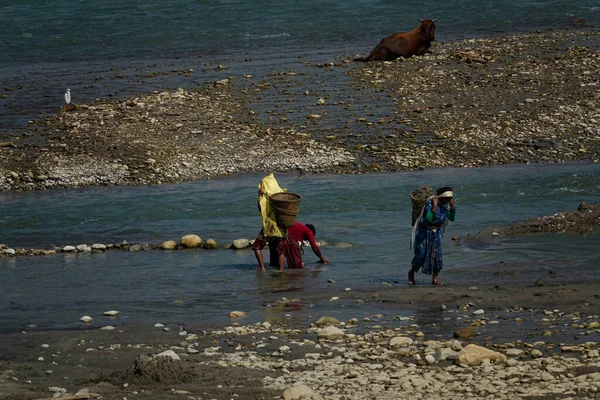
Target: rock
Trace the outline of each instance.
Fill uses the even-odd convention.
[[[76,247],[77,251],[80,252],[84,252],[88,253],[92,251],[91,247],[86,244],[81,244],[77,246]]]
[[[180,359],[179,355],[172,350],[167,350],[165,351],[160,353],[154,356],[155,357],[166,357],[171,358],[171,359],[176,361],[180,361]]]
[[[133,252],[137,252],[142,250],[144,248],[141,245],[137,244],[136,244],[129,247],[129,251]]]
[[[92,321],[93,320],[92,317],[88,316],[84,316],[80,318],[80,321],[84,323],[88,323]]]
[[[425,356],[425,360],[428,364],[432,364],[436,362],[436,360],[434,356],[430,354],[429,354]]]
[[[540,376],[542,380],[546,382],[550,381],[554,381],[556,378],[551,374],[545,371],[543,371]]]
[[[600,329],[600,322],[597,321],[593,321],[588,323],[587,322],[586,327],[588,329]]]
[[[481,364],[485,359],[496,362],[502,363],[506,362],[507,357],[503,354],[485,348],[474,344],[470,344],[459,352],[458,357],[458,361],[463,364],[470,366],[477,366]]]
[[[237,239],[232,242],[232,248],[237,249],[244,249],[249,247],[250,245],[250,243],[248,239]]]
[[[76,247],[69,245],[62,247],[62,252],[73,252],[77,251]]]
[[[336,327],[330,326],[328,326],[318,331],[317,336],[320,338],[337,338],[344,337],[346,333],[342,330]]]
[[[218,245],[215,240],[211,239],[209,239],[204,243],[203,247],[206,249],[217,249],[219,248]]]
[[[480,309],[473,311],[473,313],[471,314],[476,315],[481,315],[485,313],[486,312],[482,309]]]
[[[163,241],[165,242],[161,243],[160,248],[164,250],[172,250],[176,249],[177,245],[177,243],[176,242],[172,240],[167,240],[169,241]]]
[[[107,247],[103,244],[97,244],[99,243],[95,244],[94,244],[91,246],[92,250],[103,251],[105,251]]]
[[[116,316],[120,314],[120,311],[112,310],[108,311],[107,311],[102,314],[105,316]]]
[[[8,248],[3,250],[3,253],[8,255],[13,256],[17,253],[16,252],[15,250],[11,248]]]
[[[408,337],[404,337],[400,336],[401,337],[395,337],[390,340],[390,347],[406,347],[411,345],[414,343],[413,339],[412,339]]]
[[[530,354],[534,358],[539,358],[543,356],[543,354],[540,350],[536,349],[533,349]]]
[[[454,337],[457,338],[470,338],[476,336],[476,333],[473,327],[467,327],[461,329],[454,332]]]
[[[439,361],[450,360],[455,360],[457,357],[458,353],[455,351],[449,348],[442,348],[433,355],[435,359],[435,360]]]
[[[115,329],[115,327],[113,326],[107,325],[109,326],[105,326],[101,328],[100,329],[100,330],[105,331],[110,331]]]
[[[284,392],[283,395],[284,400],[292,400],[305,399],[309,399],[313,397],[315,393],[308,386],[301,384],[303,385],[298,385],[287,388]]]
[[[202,239],[198,236],[194,234],[189,234],[184,236],[180,239],[181,245],[187,248],[193,248],[200,247],[202,243]]]
[[[231,311],[229,315],[230,318],[237,318],[244,317],[248,314],[246,312],[240,311]]]
[[[507,349],[505,352],[506,356],[516,358],[523,356],[526,353],[523,351],[524,350],[511,348],[512,349]]]
[[[321,326],[330,325],[339,326],[340,322],[339,320],[333,317],[320,317],[315,323],[316,326],[321,327]]]

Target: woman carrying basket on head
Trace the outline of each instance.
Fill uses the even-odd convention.
[[[414,256],[411,263],[411,269],[408,274],[409,285],[415,285],[415,272],[422,268],[423,273],[432,274],[432,284],[439,286],[443,285],[438,279],[438,274],[443,268],[441,241],[444,229],[448,221],[455,221],[455,212],[454,195],[451,187],[443,187],[438,189],[435,196],[431,196],[425,204],[420,215],[416,221],[413,230],[413,237],[411,241],[411,248],[414,252]]]

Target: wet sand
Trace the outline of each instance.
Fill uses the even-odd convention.
[[[233,318],[230,327],[210,328],[193,323],[163,327],[131,326],[117,318],[106,323],[117,328],[109,331],[80,329],[76,331],[37,332],[33,326],[20,333],[3,334],[0,358],[0,399],[32,399],[53,397],[53,390],[86,396],[96,394],[108,399],[134,398],[153,399],[175,398],[216,399],[244,398],[253,399],[281,398],[284,386],[294,386],[285,379],[307,370],[302,363],[310,359],[332,360],[340,356],[357,369],[361,365],[368,370],[371,362],[385,363],[386,374],[412,368],[422,375],[434,371],[459,374],[451,368],[461,364],[441,359],[430,364],[424,360],[434,342],[441,346],[463,347],[473,343],[500,352],[519,348],[524,352],[516,358],[518,368],[538,370],[540,375],[545,369],[531,366],[544,358],[569,365],[568,381],[600,370],[600,358],[595,351],[600,331],[600,293],[598,283],[561,283],[559,278],[548,284],[523,285],[525,279],[510,278],[489,287],[459,286],[432,287],[426,284],[368,292],[332,292],[301,300],[317,304],[335,294],[340,297],[340,308],[345,301],[374,311],[370,317],[342,322],[346,337],[332,339],[318,338],[319,329],[314,326],[292,326],[281,322],[248,324],[253,317]],[[337,347],[350,347],[358,341],[363,355],[388,344],[381,344],[396,336],[408,337],[415,341],[409,350],[392,352],[388,357],[377,361],[346,355]],[[161,358],[145,360],[144,355],[155,355],[170,349],[179,355],[180,361]],[[473,337],[458,339],[460,346],[454,342],[455,330],[473,327]],[[320,398],[330,398],[327,386],[310,385]],[[583,398],[594,398],[596,392],[591,386],[578,394]],[[463,366],[459,371],[477,374],[485,367]],[[367,391],[359,391],[354,398],[383,398]],[[494,371],[505,371],[512,366],[499,363]],[[391,381],[383,393],[394,393],[394,385]],[[283,376],[283,386],[274,385],[272,380]],[[447,396],[459,396],[461,391],[453,390]],[[556,393],[551,398],[561,398],[562,394]],[[331,377],[322,376],[324,384]],[[348,373],[340,371],[342,379]],[[369,385],[378,382],[374,377]],[[530,385],[541,388],[541,384]]]

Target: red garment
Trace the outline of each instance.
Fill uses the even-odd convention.
[[[277,248],[279,253],[283,253],[287,262],[289,268],[302,268],[303,264],[301,247],[304,240],[309,241],[312,249],[319,259],[322,259],[322,255],[313,235],[311,230],[303,224],[296,222],[294,225],[288,228],[288,238],[282,239]]]
[[[305,240],[309,242],[312,249],[316,256],[321,260],[322,256],[320,250],[315,240],[315,238],[311,230],[306,226],[296,221],[292,227],[288,228],[288,237],[294,241],[301,242]]]

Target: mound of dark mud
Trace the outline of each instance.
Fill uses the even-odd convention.
[[[117,385],[121,385],[125,383],[136,385],[145,386],[171,384],[176,384],[190,381],[197,376],[191,369],[188,369],[180,362],[167,357],[155,357],[144,355],[140,355],[134,362],[132,366],[124,370],[114,372],[107,376],[101,377],[100,381],[105,381]]]

